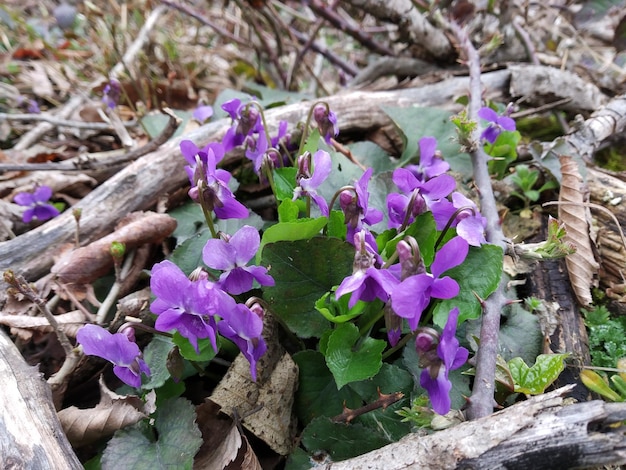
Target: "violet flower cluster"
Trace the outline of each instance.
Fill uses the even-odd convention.
[[[348,308],[352,308],[357,302],[378,299],[386,304],[385,311],[388,339],[392,346],[397,344],[402,334],[402,319],[413,333],[420,331],[420,321],[423,313],[436,299],[451,299],[458,295],[460,287],[457,281],[445,275],[447,271],[463,263],[471,246],[479,246],[485,242],[484,233],[486,222],[473,202],[455,190],[456,182],[447,172],[449,166],[436,152],[437,141],[432,136],[420,139],[420,164],[394,170],[392,178],[400,192],[389,194],[387,198],[388,227],[403,231],[423,212],[432,211],[438,230],[456,228],[456,234],[435,253],[434,261],[429,267],[425,266],[416,242],[409,236],[397,244],[398,264],[383,265],[374,237],[369,227],[381,221],[384,214],[368,206],[368,185],[372,169],[366,171],[352,191],[344,190],[339,199],[348,233],[347,240],[354,244],[356,251],[352,275],[345,278],[335,292],[336,299],[349,294]],[[458,309],[452,311],[442,335],[432,330],[428,347],[421,343],[419,334],[416,348],[420,356],[428,359],[420,383],[428,391],[434,411],[445,415],[450,409],[449,393],[451,386],[447,372],[459,367],[466,361],[468,353],[454,338],[458,313]]]
[[[274,285],[274,280],[263,266],[245,266],[259,248],[260,240],[257,228],[244,226],[228,239],[209,239],[202,252],[203,261],[208,267],[224,271],[217,282],[211,281],[206,271],[198,270],[189,279],[172,261],[163,261],[153,266],[150,284],[151,289],[156,298],[151,305],[151,311],[157,315],[155,326],[156,330],[166,332],[177,331],[191,343],[199,353],[198,340],[208,338],[214,350],[218,351],[217,338],[218,334],[234,342],[250,363],[251,377],[256,381],[256,363],[266,350],[266,344],[261,335],[263,327],[263,309],[258,306],[249,307],[243,304],[238,304],[231,295],[242,294],[252,289],[255,280],[261,285]]]

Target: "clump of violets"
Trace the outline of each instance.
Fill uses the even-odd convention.
[[[480,138],[485,140],[491,144],[495,142],[498,136],[504,131],[516,131],[516,124],[514,120],[507,115],[499,115],[492,109],[488,107],[482,107],[478,112],[478,116],[488,122],[488,126],[482,131]]]
[[[449,379],[449,372],[458,369],[467,361],[469,353],[467,349],[460,346],[456,336],[457,322],[459,314],[459,309],[455,307],[450,312],[445,326],[441,334],[430,328],[420,328],[417,332],[415,345],[420,359],[420,365],[423,369],[420,378],[420,385],[428,392],[433,410],[442,415],[448,413],[451,407],[450,392],[452,385]]]
[[[150,376],[150,370],[142,357],[141,351],[134,341],[134,331],[130,328],[125,329],[123,333],[112,333],[100,326],[93,324],[87,324],[80,329],[76,335],[77,342],[82,346],[83,352],[87,355],[98,356],[114,364],[113,372],[121,381],[138,389],[141,385],[141,375]]]
[[[258,266],[246,266],[258,249],[260,241],[258,232],[254,227],[244,226],[227,240],[217,239],[208,240],[203,250],[203,259],[208,267],[225,271],[217,282],[212,282],[205,271],[198,269],[188,278],[173,262],[164,261],[155,265],[152,270],[151,289],[156,298],[151,305],[151,311],[158,316],[155,325],[156,330],[164,332],[177,331],[191,343],[198,352],[198,339],[209,338],[214,351],[218,352],[217,339],[218,333],[236,344],[250,363],[251,377],[256,381],[256,364],[267,348],[262,336],[263,322],[263,310],[257,303],[250,308],[246,305],[237,303],[229,293],[235,295],[244,293],[251,289],[255,280],[262,285],[274,285],[274,279],[267,274],[267,268]]]
[[[41,221],[46,221],[60,214],[58,209],[48,202],[52,196],[52,189],[48,186],[38,186],[33,193],[24,192],[16,194],[13,201],[19,205],[27,208],[22,217],[24,223],[28,223],[35,219]]]

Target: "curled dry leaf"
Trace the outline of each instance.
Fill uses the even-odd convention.
[[[197,421],[203,437],[203,443],[194,460],[194,469],[216,469],[237,468],[253,470],[261,470],[261,466],[245,435],[241,433],[240,429],[231,417],[220,412],[220,406],[207,399],[203,404],[196,407]]]
[[[151,243],[160,243],[176,229],[176,220],[168,215],[151,212],[140,212],[131,214],[122,221],[115,232],[84,247],[79,248],[64,256],[55,263],[51,270],[57,277],[61,283],[77,283],[88,284],[109,272],[113,265],[113,260],[109,250],[112,242],[125,243],[127,251],[138,246]]]
[[[562,178],[559,198],[558,215],[560,222],[564,224],[567,232],[565,240],[576,247],[576,252],[565,257],[570,281],[578,302],[582,305],[588,305],[592,302],[591,289],[594,283],[594,277],[599,267],[593,254],[589,232],[589,224],[586,207],[584,205],[583,182],[576,162],[569,156],[559,156]]]
[[[75,447],[83,446],[112,435],[117,430],[136,423],[145,418],[154,411],[153,406],[149,410],[137,396],[121,396],[111,392],[101,380],[100,384],[101,392],[101,401],[94,408],[86,409],[80,409],[74,406],[69,407],[58,412],[58,417],[70,443]]]

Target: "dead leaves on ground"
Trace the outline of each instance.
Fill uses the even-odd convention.
[[[87,409],[80,409],[74,406],[66,408],[58,412],[59,419],[66,434],[71,444],[76,447],[80,447],[113,435],[117,430],[136,423],[145,418],[155,411],[156,407],[155,403],[156,395],[154,391],[148,393],[146,402],[136,396],[124,396],[118,395],[108,389],[101,378],[100,382],[101,400],[96,407]]]
[[[588,305],[592,302],[591,289],[594,284],[594,278],[599,266],[595,259],[589,234],[589,219],[587,215],[588,211],[584,204],[584,195],[582,189],[583,182],[576,161],[568,156],[559,156],[562,178],[559,198],[558,215],[560,222],[564,224],[567,232],[565,240],[576,247],[576,252],[566,257],[566,264],[571,284],[577,299],[581,305]]]

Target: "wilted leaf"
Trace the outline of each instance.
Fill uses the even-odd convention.
[[[285,352],[264,384],[252,382],[249,371],[250,366],[247,360],[241,355],[237,356],[226,375],[218,385],[210,397],[211,401],[217,403],[224,411],[229,412],[236,410],[240,415],[244,416],[243,425],[256,436],[268,444],[271,449],[281,455],[288,455],[292,450],[295,433],[295,421],[292,414],[292,408],[297,382],[298,368],[289,355]]]
[[[231,417],[221,412],[219,406],[207,399],[203,404],[196,407],[197,419],[204,441],[194,460],[194,469],[216,469],[235,468],[254,470],[261,470],[260,464],[245,435],[241,433],[238,427]]]
[[[79,283],[88,284],[109,272],[113,265],[113,259],[110,253],[111,242],[119,242],[125,244],[127,251],[141,245],[151,243],[159,243],[171,234],[176,227],[176,221],[168,215],[151,212],[132,213],[121,222],[122,226],[118,226],[115,232],[84,247],[79,248],[58,260],[50,271],[56,274],[61,283]]]
[[[97,440],[111,436],[114,432],[148,417],[153,410],[145,410],[143,402],[137,396],[121,396],[113,393],[100,381],[101,401],[94,408],[82,409],[72,406],[58,412],[59,419],[68,439],[74,447],[84,446]]]
[[[594,256],[589,235],[589,226],[586,207],[584,207],[583,184],[577,163],[569,156],[559,156],[562,176],[561,188],[559,196],[558,217],[561,223],[565,226],[566,232],[565,241],[576,247],[576,252],[565,257],[570,282],[577,299],[581,305],[588,305],[592,302],[591,289],[594,283],[594,276],[597,272],[599,266]]]
[[[278,342],[278,325],[270,312],[265,312],[263,335],[268,347],[266,352],[257,363],[258,376],[256,382],[251,380],[250,365],[243,355],[237,356],[226,374],[209,398],[221,407],[224,412],[231,413],[235,410],[240,416],[244,416],[243,425],[256,436],[264,441],[276,452],[281,455],[288,455],[293,447],[296,423],[292,413],[294,394],[297,387],[298,367]]]

